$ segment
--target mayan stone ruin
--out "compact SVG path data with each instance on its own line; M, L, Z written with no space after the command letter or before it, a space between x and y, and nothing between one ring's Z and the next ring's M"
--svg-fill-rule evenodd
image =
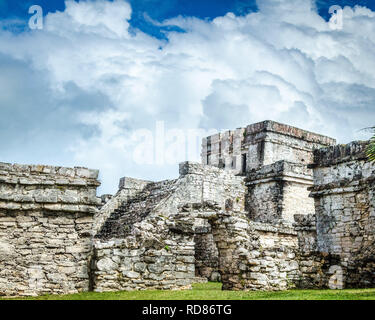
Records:
M327 288L334 289L375 287L375 165L367 161L365 150L368 142L353 142L346 145L337 145L334 139L271 121L266 121L207 137L202 142L202 163L185 162L180 164L178 179L157 182L140 180L126 177L120 179L118 192L112 196L97 197L98 171L89 169L0 163L0 295L13 296L75 293L85 291L106 291L160 289L190 289L193 282L222 281L224 290L283 290L295 288Z

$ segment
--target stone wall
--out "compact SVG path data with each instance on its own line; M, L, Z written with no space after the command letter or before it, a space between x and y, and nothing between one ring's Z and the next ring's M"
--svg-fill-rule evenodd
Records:
M235 222L233 214L221 220L213 234L216 240L221 233L222 241L218 242L219 258L219 269L223 276L223 283L226 288L237 290L275 290L291 288L323 288L338 289L354 287L373 287L375 282L375 261L374 257L375 243L375 209L374 194L375 166L367 161L365 153L366 143L356 142L350 144L321 149L314 152L314 163L311 167L314 173L314 185L310 187L311 195L315 201L316 214L312 214L312 206L299 202L294 205L294 217L295 222L293 228L276 224L290 221L291 211L286 215L288 219L279 219L282 215L284 197L281 190L283 174L295 173L294 178L308 180L307 169L302 165L280 162L248 173L250 219L261 222L248 221L241 223ZM296 199L306 199L306 191ZM281 212L277 216L277 208Z
M95 264L93 272L94 291L100 292L107 291L130 290L140 290L151 289L155 290L180 289L189 289L195 280L194 255L194 237L192 232L185 234L170 230L175 226L172 220L166 221L166 217L156 215L136 225L132 234L123 239L95 240L94 248Z
M314 155L314 185L311 189L311 194L315 200L316 213L317 243L318 251L337 257L336 269L340 270L342 280L341 287L373 287L375 283L375 263L374 259L375 251L375 204L374 200L375 180L375 166L366 160L365 149L368 143L362 142L354 142L347 145L341 145L316 151Z
M299 266L297 258L298 246L298 241L295 230L288 226L259 223L250 224L259 235L256 251L250 252L250 265L247 277L250 280L248 286L253 290L283 290L296 288L296 284L300 275L299 270Z
M333 283L335 269L331 267L336 265L338 260L337 256L324 252L320 252L317 245L316 216L310 214L308 215L295 215L294 229L297 233L298 237L298 250L296 256L299 266L299 276L296 282L297 287L303 289L326 289L328 288L337 289L341 288L339 283Z
M201 220L207 221L212 231L212 238L216 244L218 255L218 271L220 275L224 290L266 290L307 289L342 288L340 282L341 270L336 268L340 258L336 255L318 251L315 215L309 215L303 214L295 216L296 221L293 227L288 224L262 223L250 221L245 212L223 211L218 205L202 204L197 203L183 206L187 219L195 221L194 233L198 234L202 224ZM207 259L211 261L212 256Z
M188 289L195 278L194 257L194 236L192 232L186 235L170 230L170 226L173 226L173 216L178 212L177 201L173 201L173 196L182 185L184 181L174 180L168 180L144 185L110 215L97 233L94 245L95 249L94 286L95 291L133 290L144 289Z
M91 256L93 217L101 200L96 195L96 188L101 184L97 181L98 171L81 168L69 168L34 165L21 165L0 163L0 295L31 295L72 293L89 290L89 268Z
M263 166L261 169L248 171L246 184L248 188L247 204L246 209L249 213L250 220L258 222L275 223L286 222L290 224L294 222L293 215L301 213L306 214L310 214L314 213L314 201L309 196L308 186L312 186L312 170L301 164L292 163L284 161L280 161L271 165Z
M180 165L180 171L181 177L187 182L180 190L182 191L175 196L179 198L180 203L201 203L210 202L218 204L221 210L230 211L234 210L239 211L244 211L245 205L246 190L243 176L235 176L233 171L228 171L209 166L201 165L189 162L185 162ZM205 277L210 280L216 281L221 279L218 268L218 250L212 234L211 226L205 222L201 221L202 225L197 222L195 241L196 275L201 277Z

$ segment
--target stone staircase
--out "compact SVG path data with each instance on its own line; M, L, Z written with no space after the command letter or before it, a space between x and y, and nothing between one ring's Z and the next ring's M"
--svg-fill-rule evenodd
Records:
M143 220L152 212L156 209L157 205L161 203L163 200L168 198L177 188L177 179L175 180L167 180L159 182L155 182L147 184L146 187L133 198L122 203L122 205L111 214L95 237L97 238L105 240L113 238L123 238L127 236L131 233L134 224Z

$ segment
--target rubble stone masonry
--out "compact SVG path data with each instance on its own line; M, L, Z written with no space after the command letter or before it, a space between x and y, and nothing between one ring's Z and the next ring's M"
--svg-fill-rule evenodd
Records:
M99 200L96 196L96 189L100 184L97 179L99 171L82 168L69 168L45 166L19 165L0 163L0 294L7 295L36 295L52 293L72 293L89 290L89 269L92 250L93 217L96 212Z
M317 150L314 155L314 162L312 166L314 171L314 185L311 189L311 195L315 198L317 238L317 250L337 257L337 268L341 270L343 287L370 287L375 285L375 199L374 195L375 187L375 165L367 161L365 151L367 142L354 142L347 145L343 145Z

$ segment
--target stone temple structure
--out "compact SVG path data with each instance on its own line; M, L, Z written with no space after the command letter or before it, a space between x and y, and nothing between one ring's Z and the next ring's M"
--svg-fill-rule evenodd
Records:
M196 281L221 281L225 290L282 290L294 288L334 288L375 287L375 165L367 161L365 153L367 142L355 142L345 145L337 145L334 139L271 121L265 121L202 139L202 164L188 162L180 163L178 179L156 182L139 180L126 177L121 179L118 192L112 196L96 197L98 171L86 169L0 163L0 295L28 295L72 293L91 290L98 291L160 289L188 289Z

